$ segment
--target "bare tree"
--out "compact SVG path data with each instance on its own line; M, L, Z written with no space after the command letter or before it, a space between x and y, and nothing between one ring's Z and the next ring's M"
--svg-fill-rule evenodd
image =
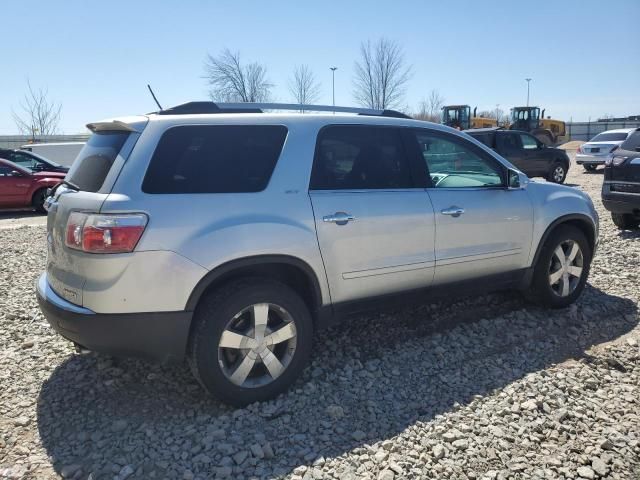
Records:
M61 104L56 104L48 100L48 91L41 88L35 90L27 79L28 91L20 104L21 113L11 112L15 123L20 132L31 135L34 141L36 135L51 135L58 132L61 109Z
M414 116L416 119L434 122L439 122L440 120L441 110L444 104L444 99L436 89L432 89L427 99L423 99L419 104L418 111Z
M300 65L295 68L293 75L289 83L289 90L296 103L303 105L316 103L320 95L320 85L317 81L314 74L307 65Z
M224 49L217 57L208 54L205 63L205 77L211 87L209 94L212 100L216 101L237 102L263 102L268 100L273 85L267 78L266 67L256 62L246 64L242 64L239 52L232 52L228 49Z
M405 65L402 49L396 42L383 38L372 44L371 40L361 44L360 52L361 58L355 65L354 96L358 103L369 108L380 109L393 108L401 104L407 83L411 75L411 68Z

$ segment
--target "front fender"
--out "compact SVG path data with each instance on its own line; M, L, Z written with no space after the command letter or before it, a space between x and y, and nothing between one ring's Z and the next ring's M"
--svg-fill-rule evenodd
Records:
M591 230L594 253L598 237L598 217L590 197L585 193L575 188L551 183L531 181L527 187L534 209L534 219L532 245L529 261L530 265L534 266L541 246L554 228L563 223L574 221L581 222Z

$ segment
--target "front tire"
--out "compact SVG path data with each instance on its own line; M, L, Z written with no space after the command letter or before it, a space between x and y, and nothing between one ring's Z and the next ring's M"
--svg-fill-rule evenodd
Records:
M561 184L566 180L567 170L564 165L560 162L555 162L552 167L546 179L551 182Z
M35 211L39 213L47 213L44 207L44 203L46 198L46 189L41 189L36 191L33 195L32 200L32 205Z
M285 391L299 376L308 362L312 345L313 327L308 308L299 295L289 287L277 281L255 278L237 280L218 290L212 292L202 299L196 310L188 358L193 374L209 393L226 403L236 406L243 406L259 401L270 399Z
M640 221L632 215L628 214L612 213L611 215L613 223L621 230L626 230L635 229L639 227Z
M534 269L533 279L526 296L533 302L549 308L563 308L573 303L580 295L586 283L588 277L592 255L590 246L583 232L571 225L561 225L554 230L545 242L543 246Z

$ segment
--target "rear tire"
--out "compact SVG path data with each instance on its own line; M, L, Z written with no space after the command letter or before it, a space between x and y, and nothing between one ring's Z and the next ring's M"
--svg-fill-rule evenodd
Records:
M640 222L637 218L630 214L626 214L612 213L611 215L613 223L621 230L627 230L639 228Z
M592 255L591 249L585 235L577 228L570 225L560 225L548 237L543 246L534 269L532 282L526 295L529 300L542 306L550 308L563 308L573 303L580 295L586 283L588 277Z
M561 184L565 181L567 173L566 167L560 162L555 162L552 166L550 171L546 179L551 182Z
M270 399L287 390L299 376L309 361L312 344L313 325L307 306L298 294L289 287L277 281L257 278L247 278L235 281L206 295L200 302L196 310L190 342L188 358L193 374L208 392L222 401L235 406L243 406L256 402Z
M36 191L33 195L32 200L32 205L36 212L43 213L47 213L44 207L44 203L46 198L46 189L41 189Z
M586 172L592 172L596 171L597 167L597 165L588 165L587 164L583 165L583 166Z

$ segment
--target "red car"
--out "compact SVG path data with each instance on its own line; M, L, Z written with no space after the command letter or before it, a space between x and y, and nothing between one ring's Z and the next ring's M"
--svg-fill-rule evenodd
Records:
M31 207L40 212L45 212L43 205L46 196L47 189L56 185L64 179L66 173L60 172L33 171L4 159L0 159L0 208L8 208Z

